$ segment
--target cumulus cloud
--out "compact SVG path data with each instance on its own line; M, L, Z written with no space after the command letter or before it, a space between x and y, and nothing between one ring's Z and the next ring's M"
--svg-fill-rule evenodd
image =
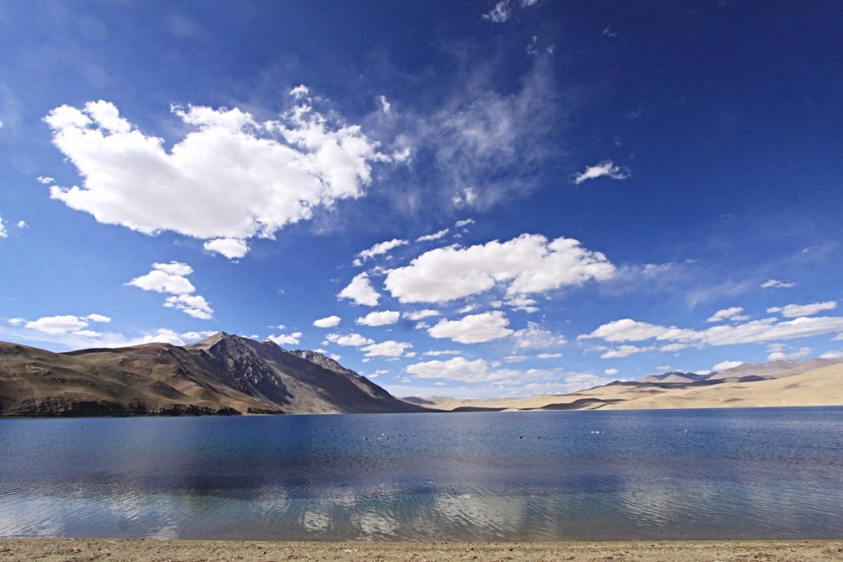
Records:
M326 336L327 341L343 346L354 347L360 347L376 343L374 341L359 334L353 333L344 335L333 333Z
M204 248L209 251L218 253L229 259L238 259L243 257L248 253L249 249L247 243L243 240L232 238L219 238L204 243Z
M295 333L284 335L286 334L272 335L267 338L267 339L281 346L288 345L300 345L300 339L302 336L302 332L293 332Z
M364 352L366 357L385 357L396 358L401 357L406 349L414 347L409 343L390 340L380 343L373 343L360 348Z
M739 314L744 310L740 307L731 307L726 309L720 310L706 320L711 323L720 322L727 319L731 319L733 321L741 321L748 320L749 316Z
M762 284L760 288L790 288L795 287L795 283L791 282L785 282L774 279L770 279Z
M502 312L498 311L484 313L466 316L459 320L451 321L443 319L427 330L430 336L438 339L446 338L459 343L470 344L486 342L512 335L513 331L507 327L509 323Z
M541 353L536 356L538 359L542 359L544 360L549 359L553 359L562 357L564 355L561 353Z
M402 303L441 303L488 291L499 285L505 285L507 295L512 297L544 292L566 286L578 286L591 279L604 280L613 277L616 270L603 254L584 249L576 239L558 238L552 241L541 235L524 234L504 243L496 241L464 248L452 246L431 250L414 259L408 266L388 270L384 284L388 291Z
M767 309L767 313L778 313L787 318L794 318L813 315L824 310L832 310L836 309L838 303L835 301L822 302L803 305L790 304L783 307L772 307Z
M377 312L372 312L363 317L357 318L356 324L368 326L376 326L391 325L397 323L400 317L400 313L396 311L381 311Z
M0 238L6 238L8 237L8 233L6 229L3 224L3 220L1 215L0 218Z
M604 370L604 374L609 376L613 376L619 373L618 369L614 368L609 368Z
M189 265L174 261L169 263L153 263L153 269L147 274L133 279L125 285L138 287L143 290L169 294L163 306L180 310L198 319L208 319L212 318L213 310L203 296L193 294L196 289L186 277L194 271Z
M164 139L145 134L120 115L116 106L106 101L89 102L81 109L65 105L55 108L44 119L53 132L53 144L73 163L84 180L83 186L51 187L51 196L72 208L92 214L101 223L121 225L149 235L166 230L201 239L245 240L257 236L270 238L284 226L311 218L314 208L329 206L340 200L360 197L371 180L372 163L391 161L391 157L378 152L377 144L366 136L359 126L339 124L312 108L305 87L292 91L297 103L277 120L260 121L239 109L216 109L202 106L172 107L172 113L193 130L167 150ZM216 243L214 247L230 250L234 244Z
M596 165L587 167L585 171L577 175L574 179L574 184L579 185L585 181L602 177L608 177L615 180L623 180L628 178L631 174L628 168L616 165L610 160L606 160Z
M43 185L48 185L54 183L55 183L55 179L51 177L47 176L38 176L37 179L38 182Z
M29 321L24 324L26 328L53 335L59 335L69 333L79 332L89 325L87 321L83 318L71 315L57 315L59 316L43 317L33 321Z
M338 316L334 315L324 318L318 319L313 322L313 326L320 328L332 328L338 326L342 319Z
M369 279L368 273L364 272L354 277L348 286L343 289L337 296L341 299L349 299L359 305L363 305L372 307L377 306L380 296L373 288Z
M360 265L364 262L377 256L385 254L394 248L409 244L407 240L398 239L394 239L389 241L385 241L374 245L369 249L361 251L355 256L359 259L355 260L355 265Z

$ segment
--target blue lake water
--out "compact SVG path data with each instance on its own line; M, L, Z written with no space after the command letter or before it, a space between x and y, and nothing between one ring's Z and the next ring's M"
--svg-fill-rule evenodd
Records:
M843 407L723 410L357 415L218 418L152 418L0 420L0 536L129 537L289 540L543 540L837 538L843 537Z

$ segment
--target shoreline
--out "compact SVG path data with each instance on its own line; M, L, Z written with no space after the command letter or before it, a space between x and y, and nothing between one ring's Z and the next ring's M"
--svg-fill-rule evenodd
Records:
M244 562L293 561L425 561L468 560L480 562L519 561L552 561L635 560L643 562L740 561L816 561L843 560L843 538L836 540L725 540L701 541L532 542L346 542L226 541L134 539L6 538L0 538L0 562L35 560L47 562L71 561L78 562L110 561L133 562L211 562L237 560Z

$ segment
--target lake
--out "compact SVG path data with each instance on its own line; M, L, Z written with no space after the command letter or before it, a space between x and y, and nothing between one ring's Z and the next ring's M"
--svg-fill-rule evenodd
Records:
M59 419L0 420L0 536L293 540L504 540L523 541L657 539L840 539L843 527L843 408L773 408L769 409L357 415L254 417Z

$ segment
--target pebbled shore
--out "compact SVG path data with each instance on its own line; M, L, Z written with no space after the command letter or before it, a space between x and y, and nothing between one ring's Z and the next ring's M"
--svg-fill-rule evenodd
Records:
M763 562L828 561L843 560L843 541L673 541L534 543L406 542L402 543L354 542L265 542L76 539L0 538L0 562L38 561L43 562L195 562L240 561L244 562L317 561L385 562L398 561L429 562L452 561L499 562L540 561L613 561L630 560L642 562L729 561Z

